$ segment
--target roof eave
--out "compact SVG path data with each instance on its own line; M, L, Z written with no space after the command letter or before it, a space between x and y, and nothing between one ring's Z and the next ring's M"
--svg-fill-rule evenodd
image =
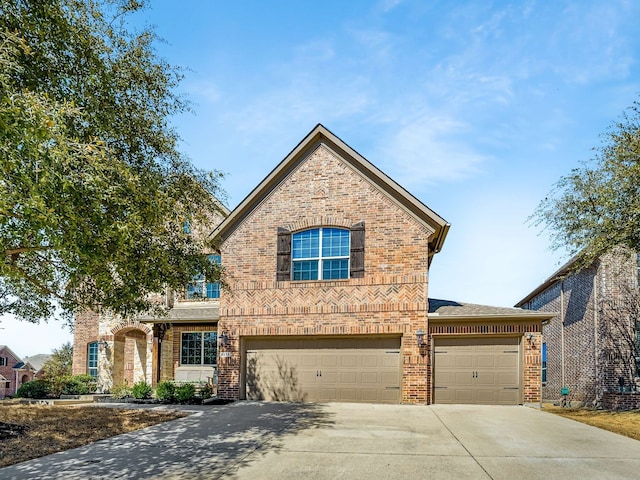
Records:
M533 320L537 321L550 320L559 314L556 312L539 312L529 311L525 313L501 314L473 314L459 315L430 313L428 317L429 323L448 322L453 320L478 321L488 320L499 321L522 321Z
M449 223L415 197L321 124L318 124L267 176L227 217L210 235L224 240L246 216L264 200L272 189L286 177L305 156L305 152L310 152L323 143L328 143L330 147L337 149L343 158L365 174L371 181L390 194L414 215L434 230L433 239L429 244L433 253L438 253L441 249L450 226Z

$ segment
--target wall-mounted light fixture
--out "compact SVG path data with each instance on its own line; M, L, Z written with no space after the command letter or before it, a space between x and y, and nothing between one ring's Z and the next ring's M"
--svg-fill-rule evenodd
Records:
M527 333L526 336L527 341L532 345L535 345L534 340L535 337L533 333Z
M229 337L225 330L220 335L219 339L220 341L220 345L223 347L227 347L229 344Z
M416 340L419 347L421 347L425 345L424 336L425 338L425 333L422 329L418 329L418 330L416 333Z
M108 346L108 342L104 339L100 339L98 342L98 344L99 350L104 351Z

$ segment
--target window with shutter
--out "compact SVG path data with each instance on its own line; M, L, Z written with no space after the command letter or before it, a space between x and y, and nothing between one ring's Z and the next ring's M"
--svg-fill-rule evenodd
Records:
M364 277L365 226L364 222L359 222L348 229L332 227L326 227L311 229L293 233L282 227L278 228L277 245L277 281L322 280L328 280Z
M291 233L289 230L282 228L278 228L277 241L277 281L287 281L291 279Z
M363 220L362 222L352 225L351 229L350 268L350 276L353 278L364 278L364 263L365 241L365 224Z

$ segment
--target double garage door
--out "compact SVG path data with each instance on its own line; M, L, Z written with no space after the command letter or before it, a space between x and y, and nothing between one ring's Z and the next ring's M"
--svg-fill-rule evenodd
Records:
M401 391L400 338L352 338L274 339L249 338L245 342L245 354L244 377L246 398L252 400L322 402L326 401L388 403L401 403Z
M434 403L479 404L521 404L522 391L519 338L436 338L434 350Z

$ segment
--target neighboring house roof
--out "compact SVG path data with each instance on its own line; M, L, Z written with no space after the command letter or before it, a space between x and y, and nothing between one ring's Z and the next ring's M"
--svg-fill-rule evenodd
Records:
M46 362L51 359L51 354L37 354L32 356L24 358L25 363L32 367L38 373L43 367Z
M323 145L336 153L366 179L398 204L411 216L434 232L429 243L430 261L431 255L440 251L450 227L449 223L398 184L322 125L318 124L230 214L210 235L225 240L261 202L302 162L319 146Z
M0 345L0 352L4 351L3 350L8 352L13 358L19 361L21 360L19 356L14 353L7 345Z
M557 314L553 312L544 312L513 308L489 306L469 303L464 303L455 301L429 298L429 320L445 319L449 320L464 319L512 319L535 319L540 320L551 319Z
M541 284L525 297L515 304L515 307L520 307L531 300L558 281L564 279L573 272L573 266L580 258L580 254L573 257L556 271Z

